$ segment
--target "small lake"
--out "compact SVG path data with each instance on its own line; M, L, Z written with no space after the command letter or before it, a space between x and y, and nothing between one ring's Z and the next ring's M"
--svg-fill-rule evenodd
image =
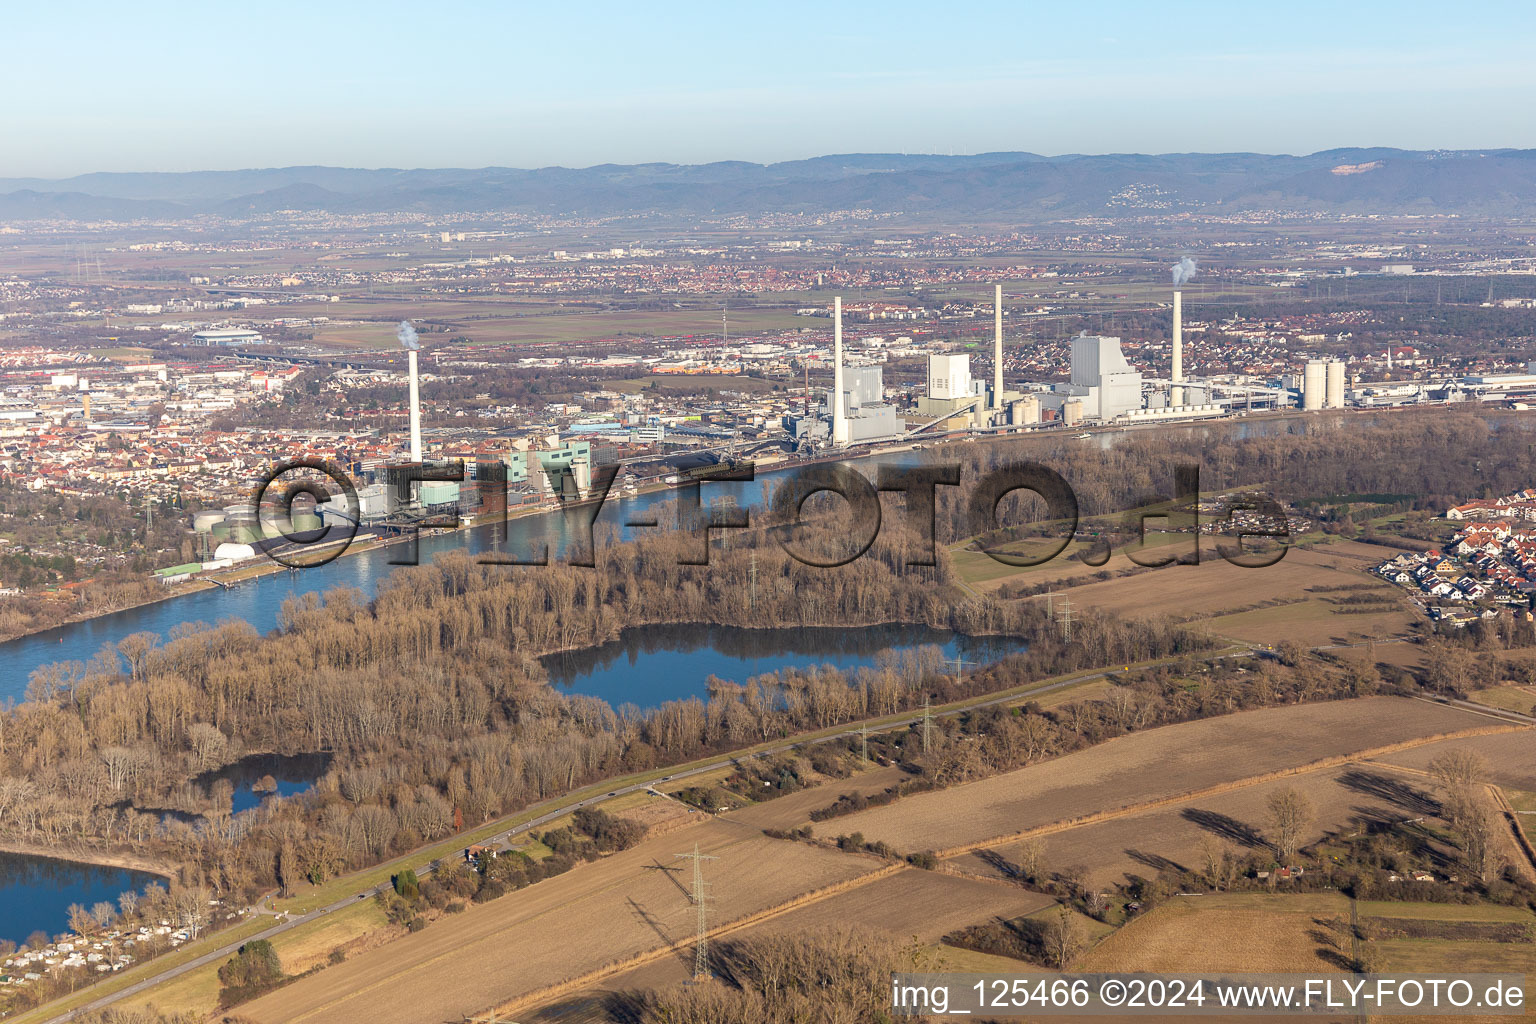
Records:
M259 807L264 799L270 796L288 797L302 794L313 788L314 782L330 768L331 755L318 753L293 755L263 754L250 755L220 769L199 776L193 781L199 786L210 788L222 779L232 784L232 814Z
M946 659L960 658L965 673L1025 648L1023 640L1006 637L971 637L944 630L894 625L852 628L756 629L702 625L642 627L624 630L619 640L601 646L547 656L542 659L551 683L561 692L599 697L615 708L627 703L650 709L670 700L708 697L706 682L711 675L740 684L755 676L791 667L800 668L829 664L844 669L875 665L882 653L906 651L929 645L941 648Z
M77 903L89 908L99 901L116 903L119 894L129 890L141 890L152 881L164 884L164 879L146 872L88 864L45 857L0 852L0 938L23 943L32 932L40 930L52 937L68 931L68 907Z

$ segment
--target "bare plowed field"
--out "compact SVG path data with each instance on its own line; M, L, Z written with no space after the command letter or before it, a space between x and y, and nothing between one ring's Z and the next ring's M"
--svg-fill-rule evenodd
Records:
M712 821L684 828L621 853L437 922L425 929L288 986L242 1007L242 1015L263 1024L311 1021L326 1024L410 1024L450 1020L687 939L693 931L694 912L685 889L691 875L673 855L698 843L702 852L720 858L705 864L719 922L746 917L810 893L881 869L881 862L766 838L742 825Z
M1130 876L1153 877L1162 869L1203 869L1202 842L1210 836L1238 853L1267 848L1267 800L1275 791L1291 786L1308 796L1316 815L1303 843L1312 843L1327 834L1351 834L1372 821L1393 821L1426 816L1433 808L1437 788L1425 779L1380 768L1346 766L1280 779L1046 835L1042 840L1044 870L1056 875L1081 865L1086 882L1102 888L1126 881ZM1008 878L1017 861L1017 850L1006 847L969 853L949 861L956 869L989 877Z
M1340 972L1339 959L1329 956L1330 946L1319 940L1316 920L1349 915L1348 901L1344 896L1311 894L1297 896L1236 894L1171 899L1107 939L1074 966L1081 971L1184 973L1231 971L1303 972L1313 974Z
M854 923L888 933L897 939L933 943L949 932L996 917L1013 918L1029 914L1054 904L1053 898L1019 888L914 869L909 869L773 918L715 940L727 942L769 934L800 934L813 929ZM572 1024L589 1021L612 1022L600 1010L609 993L662 987L686 981L692 965L675 956L618 974L585 991L563 998L535 1013L520 1012L518 1018L530 1024Z
M1463 730L1497 727L1485 717L1406 698L1379 698L1267 709L1166 727L1127 736L1070 755L941 792L921 794L829 822L840 833L862 832L868 840L885 840L902 851L949 850L1008 837L1025 830L1150 803L1358 752Z
M1488 782L1521 790L1536 790L1536 731L1517 732L1440 742L1383 756L1378 759L1384 763L1420 770L1426 770L1429 762L1449 750L1464 748L1474 750L1483 756L1488 766Z

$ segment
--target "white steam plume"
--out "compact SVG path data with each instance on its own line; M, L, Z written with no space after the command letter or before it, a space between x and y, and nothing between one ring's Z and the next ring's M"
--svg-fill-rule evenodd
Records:
M1194 276L1197 270L1197 261L1189 257L1185 257L1170 268L1173 286L1180 287Z
M408 319L400 323L397 333L397 337L403 349L410 350L419 350L419 342L417 333Z

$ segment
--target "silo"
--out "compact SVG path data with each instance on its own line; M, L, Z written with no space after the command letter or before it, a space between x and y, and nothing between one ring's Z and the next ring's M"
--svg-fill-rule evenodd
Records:
M226 517L224 512L213 510L202 510L193 515L193 530L198 533L210 533L216 525L222 523Z
M1345 403L1345 363L1341 360L1332 360L1327 363L1326 370L1325 407L1331 409L1343 408Z
M230 543L243 544L251 544L263 538L254 511L243 509L237 512L227 514L223 524L225 528L224 540Z
M1302 400L1302 409L1309 411L1322 409L1326 395L1326 364L1321 360L1314 359L1306 361L1303 377Z
M1062 415L1063 423L1068 426L1075 425L1081 421L1083 416L1083 402L1078 399L1069 399L1062 404Z
M1040 406L1038 397L1029 395L1012 403L1012 416L1011 421L1013 425L1029 425L1038 423L1040 419Z

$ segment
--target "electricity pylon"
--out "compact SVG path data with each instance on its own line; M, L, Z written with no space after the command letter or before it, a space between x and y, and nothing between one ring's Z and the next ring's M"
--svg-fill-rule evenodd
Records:
M702 871L702 861L719 859L714 856L701 854L696 843L693 852L675 854L676 858L690 859L693 863L693 875L691 900L696 910L696 940L693 979L698 982L709 978L707 922L707 903L711 898L708 894Z

